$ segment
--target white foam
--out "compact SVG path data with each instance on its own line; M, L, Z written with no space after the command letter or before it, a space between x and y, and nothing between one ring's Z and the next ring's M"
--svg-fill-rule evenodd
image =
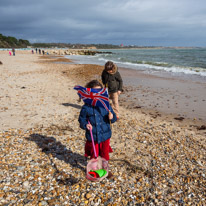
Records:
M170 67L158 66L145 63L141 64L129 62L123 62L119 61L120 59L121 58L117 58L117 60L111 60L115 63L120 67L131 68L131 69L142 70L150 70L151 72L155 70L158 71L165 71L175 73L182 73L192 75L206 76L206 69L201 68L183 67L174 66ZM112 59L109 59L105 58L98 54L99 55L92 56L88 56L76 55L72 56L75 59L80 61L80 63L94 63L98 64L103 65L108 61ZM154 62L158 64L163 64L167 65L167 63L163 62ZM69 58L71 58L71 56L66 56Z
M200 68L184 67L186 68L180 67L174 67L176 66L170 67L158 66L147 64L137 64L129 62L112 61L115 63L119 66L123 66L127 68L129 68L141 70L149 69L152 70L157 70L161 71L161 70L169 72L180 73L188 74L193 75L195 75L206 76L206 69ZM103 59L106 63L107 59L103 58L100 58L98 59L102 61ZM159 63L161 62L156 62ZM167 64L166 62L165 64Z

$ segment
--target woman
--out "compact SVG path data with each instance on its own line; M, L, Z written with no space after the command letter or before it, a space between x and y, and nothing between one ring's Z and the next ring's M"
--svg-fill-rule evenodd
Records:
M106 62L104 69L101 76L102 77L102 81L106 88L107 86L110 98L112 100L113 108L114 111L117 117L118 120L119 118L119 108L118 97L121 93L123 91L122 86L123 88L123 82L120 74L117 67L112 61L107 61L109 62Z

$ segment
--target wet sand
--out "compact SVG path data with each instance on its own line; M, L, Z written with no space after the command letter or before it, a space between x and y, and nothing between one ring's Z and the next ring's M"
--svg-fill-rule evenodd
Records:
M206 106L206 83L192 82L187 80L183 80L171 78L167 78L159 77L147 74L133 70L123 69L119 69L124 79L124 82L128 89L126 89L124 96L128 97L129 95L129 100L134 100L135 106L140 106L147 109L157 110L166 114L172 114L180 116L187 118L196 119L206 121L206 116L204 113Z

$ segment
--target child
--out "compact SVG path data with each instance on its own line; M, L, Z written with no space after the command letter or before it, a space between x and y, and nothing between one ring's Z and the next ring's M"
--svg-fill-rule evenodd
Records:
M109 61L105 64L105 67L102 73L101 78L102 76L102 81L106 88L107 87L108 87L108 91L110 96L110 98L112 101L114 111L116 114L118 120L119 118L119 108L118 97L121 93L123 91L122 86L123 88L123 82L120 74L118 71L117 67L113 62Z
M105 108L101 107L93 106L85 103L82 108L80 112L79 119L80 127L86 131L85 135L87 140L85 146L85 157L91 156L90 157L91 159L95 157L93 149L91 136L90 133L90 129L92 129L93 136L95 144L96 151L96 155L106 159L108 162L109 158L109 152L112 152L112 148L110 146L110 140L112 133L110 126L110 120L113 124L116 120L116 116L113 110L111 108L111 112L108 112ZM100 89L104 87L102 85L98 80L93 80L88 83L87 82L86 88ZM90 124L88 122L89 120Z

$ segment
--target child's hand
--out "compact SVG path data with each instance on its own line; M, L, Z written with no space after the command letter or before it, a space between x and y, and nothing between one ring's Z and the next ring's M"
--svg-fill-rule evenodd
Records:
M119 96L121 93L120 89L117 93L118 93Z
M109 118L109 120L111 120L113 119L113 115L110 111L108 116Z
M87 124L86 127L88 130L92 130L92 125L91 124Z
M81 102L81 98L79 97L80 98L76 101Z

